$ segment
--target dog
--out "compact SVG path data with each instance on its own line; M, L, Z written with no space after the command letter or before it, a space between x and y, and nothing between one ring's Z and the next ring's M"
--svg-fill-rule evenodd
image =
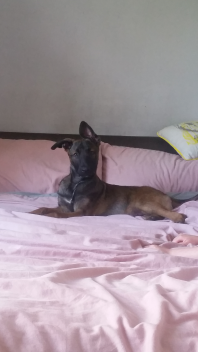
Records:
M79 133L81 138L77 140L69 139L65 139L57 142L50 148L54 150L57 148L63 148L68 154L70 161L70 174L63 179L60 183L58 193L58 208L40 208L30 213L35 214L53 217L64 218L83 216L105 216L119 214L125 214L133 216L141 216L146 220L159 220L165 218L169 219L176 223L185 223L186 215L173 211L173 209L183 203L172 198L160 191L147 186L137 187L139 186L121 186L108 184L99 179L96 173L99 155L100 138L86 122L82 121L79 127Z

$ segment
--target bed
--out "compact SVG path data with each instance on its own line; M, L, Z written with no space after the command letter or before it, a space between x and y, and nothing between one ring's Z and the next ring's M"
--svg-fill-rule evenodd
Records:
M58 219L29 214L31 210L44 206L54 207L57 203L56 189L62 176L68 172L69 165L66 156L62 151L50 152L51 141L61 139L62 135L49 135L6 133L0 133L0 286L0 317L1 321L0 338L0 352L7 352L64 352L170 352L183 351L198 352L198 297L197 293L198 273L198 259L175 257L155 251L150 245L157 244L170 247L172 239L180 232L198 235L198 202L190 201L182 205L179 210L188 216L186 224L175 224L167 220L153 222L127 216L91 217L64 219ZM99 176L109 183L140 184L144 182L176 195L197 191L196 169L198 172L198 161L186 162L179 157L172 148L158 137L122 137L104 136L101 151ZM150 170L147 179L146 171L142 172L143 168Z

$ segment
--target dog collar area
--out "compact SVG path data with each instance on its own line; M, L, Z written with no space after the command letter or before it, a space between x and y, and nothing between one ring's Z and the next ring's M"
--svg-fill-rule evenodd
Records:
M61 192L57 192L58 196L59 196L66 200L67 203L72 206L73 209L73 207L74 199L77 188L80 184L85 183L88 179L89 178L82 180L77 183L74 187L71 197L71 198L68 199L66 195L64 194L59 193ZM68 191L69 186L67 189Z

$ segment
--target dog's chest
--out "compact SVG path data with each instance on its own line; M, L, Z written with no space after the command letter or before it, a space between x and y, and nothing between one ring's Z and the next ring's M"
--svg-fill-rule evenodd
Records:
M72 184L70 178L70 176L68 176L62 180L59 187L58 196L58 202L59 206L66 208L67 210L71 212L76 211L80 209L82 209L83 206L88 203L88 200L85 195L87 193L81 192L84 187L83 182L80 182L76 184Z

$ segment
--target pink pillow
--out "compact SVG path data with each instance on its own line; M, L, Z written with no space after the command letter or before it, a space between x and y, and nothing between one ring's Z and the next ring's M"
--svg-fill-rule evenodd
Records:
M17 192L52 193L57 192L59 183L63 177L69 174L70 165L67 153L62 149L50 150L54 142L45 140L12 140L0 139L0 192ZM102 163L101 150L100 152L97 173L100 178L102 177Z
M114 146L104 143L102 143L103 169L103 180L108 183L112 184L141 186L146 185L150 186L165 192L177 192L198 191L198 160L192 161L185 161L178 155L174 155L164 152L133 148Z

